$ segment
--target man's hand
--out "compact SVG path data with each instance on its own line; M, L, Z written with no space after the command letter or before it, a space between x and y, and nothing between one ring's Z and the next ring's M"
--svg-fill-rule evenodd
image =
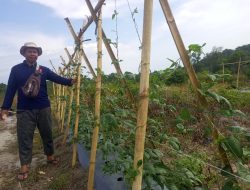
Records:
M75 79L74 77L71 81L71 83L72 85L76 83L77 81L76 77Z
M8 110L1 110L0 113L0 120L5 120L8 116Z

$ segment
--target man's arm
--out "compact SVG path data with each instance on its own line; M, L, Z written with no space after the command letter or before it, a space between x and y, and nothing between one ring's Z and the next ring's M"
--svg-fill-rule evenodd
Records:
M66 85L71 86L76 82L75 79L70 79L62 77L58 75L52 71L48 69L47 75L47 79L51 81L62 85Z
M12 68L8 81L7 89L5 95L3 103L1 107L0 115L0 119L3 119L8 116L8 110L11 108L12 104L17 88L16 82L15 75L13 68Z

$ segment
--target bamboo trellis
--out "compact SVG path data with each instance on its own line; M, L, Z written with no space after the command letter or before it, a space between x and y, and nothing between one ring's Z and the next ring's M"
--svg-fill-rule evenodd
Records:
M88 190L92 190L94 182L95 160L97 147L99 126L100 126L100 107L101 85L102 56L100 56L102 46L100 41L103 40L103 42L115 67L116 71L121 77L121 81L131 102L134 106L136 105L133 97L127 85L120 67L119 62L115 56L104 32L101 23L101 16L98 20L96 15L99 10L101 13L101 6L105 0L99 0L95 10L92 6L90 0L85 0L92 15L88 20L87 24L81 29L77 36L69 20L65 19L71 32L77 46L79 47L75 51L70 59L77 57L76 60L79 61L82 55L92 75L96 80L95 112L95 127L93 132L90 162L88 185ZM136 177L133 183L133 190L140 190L142 184L143 164L143 159L145 138L148 110L149 77L150 65L151 37L153 5L153 0L144 0L143 40L142 43L141 66L140 88L139 93L140 97L138 107L137 118L136 139L134 155L134 168L140 172ZM159 0L165 17L169 27L176 46L193 87L197 95L200 105L203 110L207 110L208 104L206 98L200 94L199 90L201 86L198 80L195 72L191 64L180 34L177 27L169 5L167 0ZM81 41L82 35L94 20L98 27L98 54L97 77L83 49ZM77 70L77 78L76 103L77 101L76 114L79 110L80 68L80 63ZM218 140L218 131L214 125L209 115L204 112L204 115L209 125L213 130L213 134L214 140ZM222 161L226 166L230 166L230 162L224 149L219 144L218 146L219 151ZM75 165L76 155L76 145L74 142L73 149L72 167ZM74 139L77 139L78 124L79 114L76 120L74 134ZM238 63L238 76L240 71L240 65L244 62L240 60ZM138 167L140 160L142 164ZM58 88L58 92L60 96L60 91ZM223 65L223 74L224 72L224 64ZM68 117L68 122L71 120ZM238 85L238 78L237 80L237 87ZM72 102L73 98L69 100Z
M238 62L226 63L222 62L222 66L223 78L223 84L224 82L225 68L226 65L231 65L238 64L237 71L236 87L238 90L239 86L239 82L240 70L241 65L250 63L250 60L248 60L242 61L241 58L241 56Z
M120 77L121 82L126 92L126 94L130 101L134 109L135 107L136 109L136 105L135 100L131 92L123 75L122 71L120 67L119 61L116 57L107 39L106 34L105 35L103 28L102 31L102 35L103 43L104 43L110 57L115 67L117 73ZM97 17L94 9L90 1L91 0L85 0L86 3L96 24L97 26Z
M67 138L69 133L70 125L72 110L72 106L74 94L74 89L72 88L70 88L69 97L68 112L67 119L66 128L64 132L64 136L62 144L65 145L66 143ZM67 49L66 47L65 50L65 51L67 55L69 60L69 64L73 63L73 59ZM74 67L73 72L74 73L76 73L76 69L78 68ZM69 67L68 69L70 69Z
M97 28L97 74L96 83L95 102L95 127L93 130L92 140L90 157L89 168L88 182L87 189L89 190L93 190L94 188L94 175L95 171L96 155L97 150L98 138L100 123L100 113L101 93L101 86L102 66L102 18L102 9L100 9L99 12Z
M75 95L76 99L76 107L75 111L76 115L75 122L73 138L73 150L72 163L72 167L74 167L76 163L77 151L77 143L76 143L78 135L79 119L79 114L80 108L79 110L80 102L80 92L81 74L81 61L80 57L81 57L80 51L79 50L76 54L77 70L77 82Z
M141 62L141 69L140 84L139 95L140 97L138 106L137 119L137 123L135 143L134 158L134 169L138 169L139 173L135 178L132 187L133 190L137 190L141 189L142 183L143 161L145 140L148 112L148 107L149 85L150 62L151 40L152 21L153 7L153 0L144 0L144 8L143 31L142 45ZM142 164L137 166L140 161Z
M218 130L213 123L211 118L207 113L208 104L206 98L199 93L200 85L200 83L192 66L190 62L190 60L179 32L172 13L171 9L167 0L159 0L165 17L169 27L174 40L179 53L185 68L188 74L190 80L196 92L201 107L204 109L203 114L205 118L207 123L212 130L213 132L213 139L215 144L217 144L219 136L219 132ZM229 167L232 172L232 168L226 152L220 144L218 144L217 147L222 161L225 166Z

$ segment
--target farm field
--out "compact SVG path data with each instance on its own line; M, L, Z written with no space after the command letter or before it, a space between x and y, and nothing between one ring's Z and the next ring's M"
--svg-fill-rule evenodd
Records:
M201 12L194 12L199 4L210 10L209 14L216 16L215 10L211 11L211 7L219 7L225 4L201 4L192 0L188 2L172 1L170 6L167 0L160 0L154 9L152 0L125 2L128 10L124 12L124 2L113 0L113 8L104 0L97 1L94 8L90 0L85 0L84 11L90 14L81 23L79 30L75 30L72 23L79 23L79 12L75 12L72 19L64 16L64 21L74 42L63 49L68 59L60 55L60 62L55 64L55 55L59 54L58 45L68 43L68 39L58 31L53 33L54 37L46 37L39 33L35 34L31 39L39 39L39 44L28 42L21 46L20 53L26 60L17 66L2 65L0 80L5 79L0 84L0 102L3 102L0 114L0 189L41 190L77 190L81 189L96 190L250 190L250 45L245 34L237 31L248 31L239 28L236 32L230 24L230 33L221 30L230 22L219 17L213 21L206 16L198 22L197 17L205 15ZM56 22L55 18L66 14L54 7L58 3L66 10L67 6L71 6L67 0L53 4L32 0L31 6L44 6L44 17L48 8L57 9L50 17L52 27ZM192 20L201 29L191 30L185 20ZM169 43L163 42L165 29L163 23L167 26ZM9 55L0 57L5 62L17 61ZM55 151L55 158L51 137L50 122L53 123L53 135ZM36 127L40 128L41 138L37 128L33 137L33 130L24 127ZM231 49L213 46L221 43L228 45ZM12 46L4 45L0 47L7 53ZM226 2L225 10L237 5ZM171 7L178 12L176 23ZM132 32L127 25L128 16L130 17ZM6 77L7 69L11 70L8 83ZM52 55L47 64L43 64L48 55ZM70 11L78 9L76 1ZM181 37L182 26L188 28ZM30 152L31 148L33 161L30 166ZM20 149L21 171L19 162L18 149ZM46 49L43 43L49 45L51 49ZM15 137L18 130L18 135L19 146ZM42 27L44 33L50 27ZM237 38L232 35L233 31L238 34ZM229 45L234 37L236 43ZM206 53L208 46L212 50ZM141 8L132 7L140 4ZM139 9L142 13L138 19ZM13 36L10 45L15 41ZM183 42L194 42L188 45ZM33 139L33 147L29 147ZM177 56L171 50L176 50ZM41 28L34 24L34 28ZM178 22L181 26L179 32Z

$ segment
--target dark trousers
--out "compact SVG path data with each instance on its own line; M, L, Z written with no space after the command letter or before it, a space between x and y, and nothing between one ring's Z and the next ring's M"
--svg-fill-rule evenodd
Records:
M19 154L21 165L26 165L30 164L32 160L32 156L33 138L36 127L38 127L39 132L43 142L43 146L45 155L49 156L54 154L53 142L52 135L52 130L51 109L49 108L43 108L45 109L22 110L18 110L17 113L17 133L19 150Z

